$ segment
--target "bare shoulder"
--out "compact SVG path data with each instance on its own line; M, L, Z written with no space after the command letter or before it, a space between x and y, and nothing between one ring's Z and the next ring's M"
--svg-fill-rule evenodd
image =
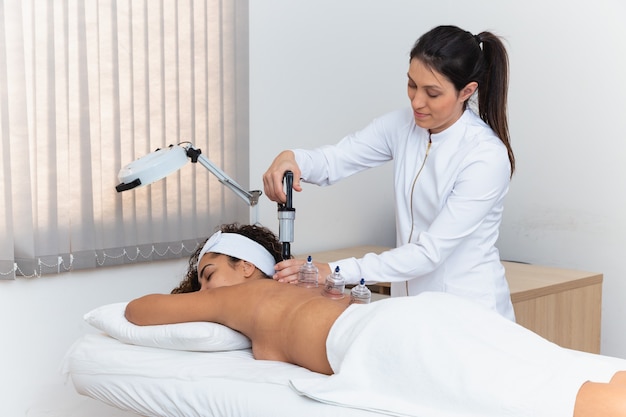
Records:
M274 322L284 325L292 319L304 315L313 316L314 312L325 311L343 311L347 304L347 299L337 301L323 296L320 288L303 288L292 284L282 283L268 279L260 279L229 287L223 287L214 290L221 305L222 312L228 312L229 317L223 317L227 325L235 323L230 320L237 316L240 321L245 320L247 315L252 315L257 325L260 320L268 324Z
M338 303L321 295L321 289L307 289L269 279L256 279L245 283L189 293L177 294L151 294L132 301L127 305L126 318L133 323L140 325L166 324L197 321L209 321L224 324L242 331L253 321L257 323L261 317L266 324L280 317L290 317L303 310L335 308Z

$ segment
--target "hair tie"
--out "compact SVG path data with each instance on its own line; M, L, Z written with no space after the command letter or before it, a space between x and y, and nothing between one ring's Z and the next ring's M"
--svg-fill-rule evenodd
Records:
M480 45L482 42L481 38L480 40L480 35L473 35L473 37L478 44L480 47Z

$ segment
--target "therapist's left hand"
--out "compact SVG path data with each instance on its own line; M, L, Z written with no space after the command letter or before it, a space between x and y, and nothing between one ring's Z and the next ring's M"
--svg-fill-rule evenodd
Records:
M302 265L306 264L306 260L302 259L289 259L280 262L275 265L276 272L272 278L275 280L286 283L296 284L298 280L298 273ZM329 264L323 263L313 262L319 271L318 279L318 283L323 285L327 276L331 273Z

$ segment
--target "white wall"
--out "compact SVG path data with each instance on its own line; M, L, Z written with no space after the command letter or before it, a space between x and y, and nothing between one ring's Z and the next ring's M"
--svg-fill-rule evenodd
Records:
M626 142L620 133L626 131L625 103L626 45L626 6L619 0L578 1L446 1L430 2L414 0L250 0L251 121L251 189L262 188L261 175L280 150L291 147L310 147L334 142L381 113L406 105L405 89L408 52L418 35L438 24L456 24L474 32L489 28L507 38L511 60L510 125L519 166L509 195L499 244L503 258L604 272L603 353L626 358L626 335L623 331L626 265L620 262L626 248L626 197L620 193L626 186L626 165L620 163L626 153ZM79 335L93 330L82 322L82 314L97 305L131 299L147 292L168 292L180 279L185 268L185 261L165 261L152 264L118 267L29 280L0 282L0 416L15 417L109 417L127 415L80 397L65 385L57 369L66 350ZM390 167L382 167L324 189L308 186L293 198L296 211L294 252L303 253L360 243L392 245L394 240ZM256 216L262 223L277 230L276 205L263 198Z
M510 54L511 72L509 107L511 136L519 165L507 201L499 245L503 258L604 273L602 353L626 358L626 332L622 331L626 312L626 264L621 261L626 251L626 140L626 76L626 3L620 0L489 1L345 0L319 0L313 1L274 0L251 2L251 187L262 187L261 176L279 150L294 147L312 147L335 142L381 113L409 103L405 96L407 54L418 35L439 24L456 24L474 33L489 29L505 37ZM393 244L392 198L389 166L324 189L308 185L303 193L293 195L296 212L294 251L299 253L356 243ZM259 217L263 224L276 224L276 207L264 198Z
M295 147L310 147L334 142L352 131L362 127L374 117L405 104L405 82L409 50L416 32L408 25L396 25L397 19L404 20L401 6L411 2L363 1L281 1L250 1L250 18L251 188L262 188L261 175L281 149ZM294 193L293 200L296 209L294 253L309 252L324 248L334 248L366 242L384 245L395 245L391 165L365 172L326 189L304 184L304 193ZM263 224L277 226L276 204L263 197L260 218Z

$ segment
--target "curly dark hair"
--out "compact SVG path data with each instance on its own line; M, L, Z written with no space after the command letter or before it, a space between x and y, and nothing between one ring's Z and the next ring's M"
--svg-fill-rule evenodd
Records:
M282 245L277 236L268 228L258 225L241 225L237 223L224 224L216 228L216 231L220 231L223 233L234 233L242 235L262 245L273 256L276 263L282 261ZM194 292L200 290L200 284L198 278L197 264L199 254L208 237L196 250L189 259L188 269L184 278L177 287L171 291L172 294ZM241 260L237 258L229 256L230 262L233 264Z

